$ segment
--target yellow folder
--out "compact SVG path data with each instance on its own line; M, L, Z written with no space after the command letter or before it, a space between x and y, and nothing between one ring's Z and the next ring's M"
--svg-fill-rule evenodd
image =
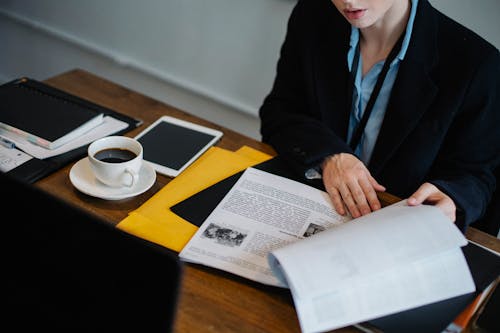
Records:
M190 166L166 185L141 206L132 212L116 226L118 228L136 236L179 252L199 228L174 213L169 208L204 189L246 168L268 160L271 156L247 146L243 146L235 152L217 147L212 147Z

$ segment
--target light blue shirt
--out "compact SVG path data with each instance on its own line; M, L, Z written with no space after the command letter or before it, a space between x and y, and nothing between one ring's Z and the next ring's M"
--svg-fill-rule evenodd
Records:
M360 141L354 152L365 164L369 163L385 114L387 106L393 85L396 78L400 63L404 58L409 44L418 3L418 0L412 0L412 5L410 15L405 34L400 51L391 64L384 82L374 105ZM384 60L377 62L363 78L362 72L362 58L359 56L359 61L355 76L353 94L353 110L351 111L348 132L348 143L350 140L354 131L361 119L380 72L384 64ZM349 70L352 71L354 57L359 48L357 47L359 42L359 29L352 26L350 41L350 48L347 55Z

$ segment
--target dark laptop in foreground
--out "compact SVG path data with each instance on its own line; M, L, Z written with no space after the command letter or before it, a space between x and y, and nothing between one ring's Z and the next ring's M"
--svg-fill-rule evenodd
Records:
M2 299L8 300L4 305L4 327L11 327L13 332L41 331L50 332L170 332L173 328L182 271L181 263L173 252L120 231L101 220L65 203L30 185L26 185L0 173L0 183L3 194L2 209L3 261L2 259L3 283Z

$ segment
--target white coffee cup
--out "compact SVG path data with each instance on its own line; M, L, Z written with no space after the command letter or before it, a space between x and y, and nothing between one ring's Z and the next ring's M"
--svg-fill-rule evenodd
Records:
M124 136L108 136L97 140L91 143L88 148L88 158L92 169L96 178L101 182L111 187L132 187L139 182L139 172L143 163L143 146L135 139Z

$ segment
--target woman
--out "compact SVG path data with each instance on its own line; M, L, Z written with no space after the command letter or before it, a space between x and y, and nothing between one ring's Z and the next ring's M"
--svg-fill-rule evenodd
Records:
M286 38L282 47L273 88L260 109L262 140L270 144L300 172L309 178L318 171L337 211L341 214L350 213L354 218L381 208L375 192L386 191L408 200L410 206L425 203L436 205L462 229L483 215L495 187L494 169L500 162L500 131L496 128L500 122L499 84L500 62L498 50L471 31L440 13L424 0L299 0L290 17Z

